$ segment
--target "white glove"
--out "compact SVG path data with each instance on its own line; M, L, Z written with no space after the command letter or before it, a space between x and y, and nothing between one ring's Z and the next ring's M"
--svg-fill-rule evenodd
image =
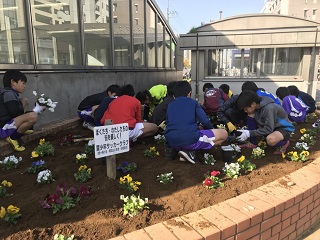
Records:
M46 108L46 106L42 106L37 103L39 102L36 102L36 105L33 109L33 111L39 114L45 110Z
M250 134L248 130L236 130L243 133L238 137L237 136L237 140L242 141L243 142L247 140L248 137L249 139L250 135Z

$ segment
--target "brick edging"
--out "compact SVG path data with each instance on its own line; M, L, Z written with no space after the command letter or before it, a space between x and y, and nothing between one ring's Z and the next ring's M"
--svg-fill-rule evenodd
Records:
M62 121L57 122L42 126L38 129L35 130L33 134L27 135L22 137L23 142L28 142L34 140L38 138L44 137L49 134L68 129L73 128L77 126L81 123L80 119L77 117L71 117L73 118L66 119ZM9 143L4 140L6 139L0 139L0 156L5 156L14 152L13 148L11 147Z
M135 239L144 240L150 239L154 240L195 239L228 240L235 239L239 240L256 239L294 239L310 228L315 223L320 219L320 157L311 163L288 175L270 183L236 197L189 214L171 219L112 239L113 240L131 240Z

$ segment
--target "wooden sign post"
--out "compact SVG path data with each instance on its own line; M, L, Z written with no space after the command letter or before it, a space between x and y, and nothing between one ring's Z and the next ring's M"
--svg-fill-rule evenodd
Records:
M116 154L130 151L129 150L129 128L127 123L117 124L112 124L112 120L105 120L105 126L94 127L95 158L100 158L105 157L106 165L106 173L109 178L116 179Z
M106 173L108 177L112 179L116 179L116 156L114 153L113 155L107 156L106 159ZM106 120L105 121L105 125L111 125L113 124L112 120L108 119Z

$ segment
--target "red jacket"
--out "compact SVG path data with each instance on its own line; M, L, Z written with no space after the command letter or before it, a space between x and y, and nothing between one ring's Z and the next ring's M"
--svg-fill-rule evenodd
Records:
M223 104L229 98L221 89L217 88L211 88L207 90L204 95L204 101L202 105L202 107L207 114L211 114L216 113Z
M111 102L108 108L105 112L103 116L100 121L100 122L103 126L105 122L105 120L110 119L113 121L113 124L128 123L130 129L134 128L136 123L138 122L142 122L141 115L141 105L140 101L133 97L126 95L124 95L117 98Z

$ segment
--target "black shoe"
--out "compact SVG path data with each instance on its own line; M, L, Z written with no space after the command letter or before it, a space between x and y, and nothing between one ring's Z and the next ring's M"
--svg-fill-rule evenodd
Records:
M182 158L187 161L193 164L195 164L195 152L193 151L179 151L178 153L180 157L180 159Z

